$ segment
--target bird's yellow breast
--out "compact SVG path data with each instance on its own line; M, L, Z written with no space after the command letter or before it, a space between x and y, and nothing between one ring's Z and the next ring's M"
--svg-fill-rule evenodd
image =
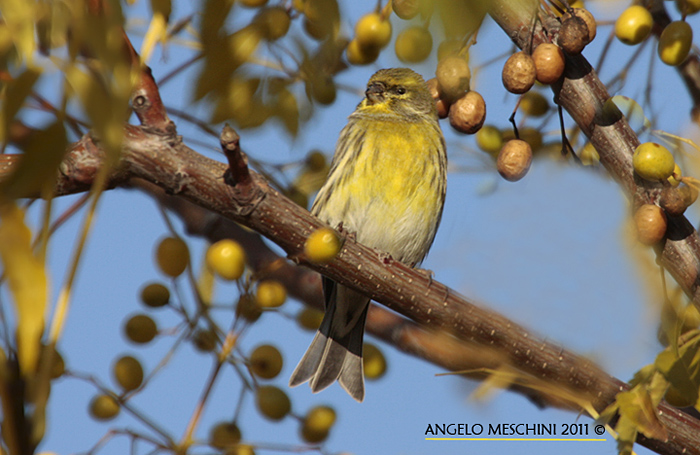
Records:
M411 264L421 261L432 243L441 213L444 200L445 180L444 145L438 127L427 123L358 120L347 133L355 136L344 145L360 149L355 153L343 153L343 159L354 159L353 164L341 166L348 171L341 176L330 176L337 179L332 193L318 196L329 198L318 211L318 215L335 225L342 221L345 228L355 233L359 242L389 252L395 259Z

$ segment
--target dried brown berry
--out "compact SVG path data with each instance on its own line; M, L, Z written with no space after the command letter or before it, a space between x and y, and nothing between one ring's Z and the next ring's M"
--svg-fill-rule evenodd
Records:
M502 80L505 88L512 93L519 94L525 93L531 88L535 81L535 66L532 57L521 51L510 56L504 65L502 76Z
M596 21L592 14L587 10L583 8L573 8L571 12L567 12L562 18L565 19L572 16L576 16L584 20L586 24L588 32L587 39L587 44L591 42L595 37L597 32L597 28Z
M475 134L482 126L486 117L486 106L483 98L477 91L470 91L452 104L449 109L449 118L451 126L460 132L468 134Z
M505 179L512 182L518 181L525 176L529 169L532 161L532 149L528 143L519 139L512 139L505 143L498 155L497 162L497 168L500 175Z
M652 204L643 204L635 213L634 218L638 239L642 244L649 245L653 245L662 240L665 234L667 226L666 216L664 212L659 206Z
M435 101L438 114L439 118L443 119L447 117L449 113L450 103L447 101L441 98L438 82L436 78L431 78L426 82L431 95Z
M683 215L687 207L685 198L682 191L678 188L669 187L665 187L662 191L659 201L660 205L668 215L673 216Z
M690 206L697 200L698 196L698 191L695 187L686 185L685 184L678 187L682 194L684 198L686 206Z
M562 25L559 32L559 44L562 49L568 53L574 55L580 54L587 44L588 42L589 31L587 26L585 20L577 16L568 16L562 21Z
M557 45L550 43L542 43L535 48L532 57L536 71L536 80L543 84L551 84L557 81L563 73L565 67L565 63L563 51Z

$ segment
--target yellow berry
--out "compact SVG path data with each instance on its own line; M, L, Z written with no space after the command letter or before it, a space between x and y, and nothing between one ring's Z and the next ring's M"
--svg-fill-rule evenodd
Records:
M439 61L436 71L436 77L438 84L440 94L450 102L458 99L465 95L470 89L471 72L467 60L463 57L455 55L451 56Z
M306 307L298 313L296 319L301 328L311 331L316 331L319 327L323 319L324 313L320 311L313 308Z
M194 334L192 340L195 348L202 352L210 352L214 350L217 346L219 339L215 331L207 329L198 329Z
M120 357L113 367L113 376L117 382L124 391L129 391L134 390L141 386L143 381L144 373L141 363L135 358L129 355Z
M260 7L266 4L268 0L237 0L238 4L239 3L243 6L251 8Z
M232 449L241 441L241 432L237 425L233 422L219 422L210 430L209 439L209 445L217 449Z
M233 450L231 451L225 452L229 455L255 455L254 447L250 445L246 444L237 444Z
M627 8L618 18L615 24L615 34L619 40L625 44L632 45L638 44L645 40L649 35L651 31L653 23L653 19L649 11L641 5L634 5Z
M332 427L336 420L336 413L333 408L326 406L317 406L309 410L304 419L304 424L317 431L327 431Z
M636 173L641 177L647 180L656 181L667 179L672 175L675 167L675 162L673 156L670 151L663 146L656 143L648 142L639 145L636 149L633 156L633 166Z
M183 273L189 262L189 251L187 245L182 239L174 237L165 237L158 245L156 253L156 257L158 265L162 272L171 277L176 277Z
M423 27L417 26L412 26L405 29L397 36L395 44L395 52L400 61L407 63L418 63L424 61L429 56L432 49L433 40L429 31Z
M490 154L495 155L499 152L503 144L503 136L501 131L496 127L492 125L485 125L477 132L475 137L477 145L480 149Z
M113 419L119 414L120 408L119 403L111 395L101 394L94 397L91 401L89 408L90 415L97 420L105 421Z
M49 372L51 379L56 379L65 373L65 361L60 353L52 343L47 345L42 345L39 361L42 366L46 362L51 362ZM0 348L0 363L6 360L5 355Z
M543 138L542 134L540 130L536 128L527 126L518 129L519 134L519 138L529 144L533 152L537 151L541 149L543 144ZM508 141L515 138L515 134L513 130L509 128L502 132L504 141Z
M313 76L312 74L310 82L307 86L311 97L320 104L325 105L331 104L335 101L337 94L336 84L331 76L322 74L318 74Z
M141 344L150 342L157 334L157 326L154 320L146 314L138 314L131 317L126 323L124 327L124 332L128 339L135 343Z
M340 252L341 242L335 231L329 228L320 228L309 235L304 246L304 252L309 261L316 263L326 263L333 259Z
M374 345L366 342L363 347L363 359L364 374L366 378L372 380L381 378L385 374L387 366L386 360L382 352Z
M271 379L277 376L280 372L283 366L283 359L282 355L278 349L271 345L265 344L255 348L251 354L249 360L250 367L254 374L265 379Z
M324 153L318 150L311 150L305 159L305 164L307 168L311 171L316 172L322 171L327 171L327 161L326 157Z
M206 255L206 260L207 264L217 275L226 280L237 280L242 276L244 271L246 258L244 250L239 243L229 239L223 239L209 246Z
M355 65L366 65L374 62L378 58L380 49L377 47L362 47L356 38L348 43L346 50L346 56L350 64Z
M578 155L583 165L590 166L598 164L600 160L599 154L593 145L588 141Z
M244 294L240 297L236 307L235 313L237 317L241 317L249 322L254 322L258 320L262 314L262 308L258 304L256 299L249 295Z
M659 39L658 46L658 53L661 60L668 65L675 66L679 65L687 59L692 45L693 33L691 27L684 21L674 21L665 27Z
M527 115L535 117L540 117L546 114L549 110L549 104L546 98L541 93L534 91L530 91L524 94L523 94L520 100L519 108Z
M167 287L159 283L150 283L143 288L141 292L141 300L146 306L154 308L164 306L169 303L170 293Z
M313 443L317 443L327 439L330 430L336 419L336 414L333 408L326 406L316 406L309 411L304 418L301 431L302 437L306 442Z
M272 420L280 420L286 416L291 410L291 403L286 393L278 387L270 385L257 387L256 396L256 403L259 410L264 416Z
M254 22L261 26L264 38L270 41L274 41L282 37L287 34L291 23L291 19L289 13L284 7L278 6L273 6L261 10L254 19Z
M697 13L700 9L700 0L675 0L676 8L677 6L678 11L685 15L691 15Z
M400 18L405 20L409 20L416 16L420 10L420 0L392 0L392 8L396 15Z
M671 186L675 188L679 186L681 182L682 176L682 172L678 164L675 164L674 169L674 170L671 176L667 179Z
M383 19L379 13L373 12L365 15L359 19L355 27L355 38L361 47L368 47L383 48L388 44L391 38L392 30L391 23L387 20Z
M336 0L305 0L304 5L304 13L305 17L304 26L307 33L313 38L320 40L330 36L334 37L337 36L340 26L340 13L338 4Z
M259 283L257 287L256 298L257 303L263 308L275 308L280 306L286 301L286 289L282 284L274 280L267 280Z
M665 234L667 226L666 216L663 210L658 206L654 204L644 204L635 212L634 217L638 240L645 245L653 245L662 240Z

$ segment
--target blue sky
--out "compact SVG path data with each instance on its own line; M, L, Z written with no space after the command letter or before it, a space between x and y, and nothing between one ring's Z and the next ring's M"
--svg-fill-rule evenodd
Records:
M443 120L451 163L470 166L470 170L450 173L443 222L424 267L435 272L436 279L542 335L546 339L591 358L616 377L628 381L637 369L653 360L660 347L656 339L657 310L625 240L629 205L617 186L603 173L542 159L536 159L529 174L519 183L504 182L476 147L472 137L454 135ZM337 409L338 421L323 449L324 453L449 454L480 453L616 453L615 443L608 434L605 442L437 442L424 440L428 424L457 423L491 425L503 423L556 424L561 431L564 424L593 422L570 412L540 410L519 395L503 392L482 403L468 398L479 384L454 377L435 376L443 370L382 345L390 364L385 378L368 384L365 402L357 405L336 385L315 396L304 386L288 390L295 414L302 415L312 406L325 403ZM92 375L114 388L109 369L117 356L127 352L141 359L147 371L153 370L176 339L166 334L143 348L126 342L120 331L129 314L143 311L138 301L139 289L148 281L165 279L152 262L156 241L168 232L155 203L140 192L120 189L106 192L101 200L96 223L83 259L67 327L59 346L71 371ZM331 156L338 133L360 98L364 83L376 69L401 65L387 48L376 64L342 73L337 80L359 91L340 91L335 106L320 109L295 140L290 140L276 124L241 132L243 147L252 157L280 164L300 159L313 147ZM178 438L183 433L210 372L211 360L184 345L149 385L131 403ZM124 412L111 423L97 423L87 415L87 405L96 391L92 385L74 378L62 378L53 385L47 435L40 449L63 454L86 452L112 428L145 431L143 425ZM288 377L313 336L300 330L287 316L295 314L302 305L289 301L280 314L267 314L242 337L239 347L246 353L262 342L278 345L286 361L281 375L270 383L286 388ZM651 107L657 115L656 128L683 135L695 134L689 122L690 103L675 71L657 61L654 66ZM260 417L250 395L242 401L239 424L245 441L259 445L258 454L287 452L300 446L297 421L290 417L277 424ZM487 122L504 128L517 98L505 92L499 80L502 60L477 72L471 86L483 95L487 104ZM211 424L234 417L242 381L229 367L215 385L197 436L204 439ZM51 281L54 299L84 216L82 211L58 231L50 248ZM488 20L470 56L474 66L508 52L512 47L504 34ZM206 118L207 105L191 103L191 88L196 72L191 72L162 88L166 104ZM641 100L654 47L649 45L630 71L628 83L618 93ZM204 136L195 128L176 118L180 135L209 143L192 147L221 161L216 138ZM162 60L159 52L151 64L157 79L188 57L174 45ZM601 78L606 82L615 74L631 49L615 42ZM99 449L99 454L122 454L131 448L126 436L117 436ZM595 63L611 27L600 27L597 40L583 53ZM364 1L345 6L349 24L374 7L374 2ZM165 309L151 312L161 328L173 328L179 321L172 311ZM599 1L590 7L599 19L613 19L625 3L601 10ZM188 239L197 271L206 244L198 239ZM231 304L237 296L233 287L217 287L216 301ZM412 67L429 79L434 73L435 61ZM185 300L192 304L191 288L186 282L178 283ZM72 197L58 199L56 214L76 200ZM186 2L176 3L176 18L184 16ZM143 0L136 7L135 17L145 17ZM557 135L556 123L550 120L545 129ZM394 16L394 36L404 24ZM146 445L136 445L136 453L148 453ZM137 44L141 40L138 32L131 35Z

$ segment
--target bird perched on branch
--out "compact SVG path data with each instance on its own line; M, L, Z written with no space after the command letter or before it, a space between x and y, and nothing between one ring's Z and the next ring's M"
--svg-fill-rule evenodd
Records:
M339 138L327 180L316 197L311 212L334 227L341 225L343 230L354 235L357 242L390 254L392 258L413 267L422 261L433 242L441 217L445 198L447 161L445 143L439 124L435 103L422 77L409 68L381 69L370 78L363 99L351 115ZM313 392L321 391L337 380L354 399L361 402L364 398L364 382L362 356L364 326L370 299L359 292L324 277L325 315L315 338L291 376L290 387L309 381Z

